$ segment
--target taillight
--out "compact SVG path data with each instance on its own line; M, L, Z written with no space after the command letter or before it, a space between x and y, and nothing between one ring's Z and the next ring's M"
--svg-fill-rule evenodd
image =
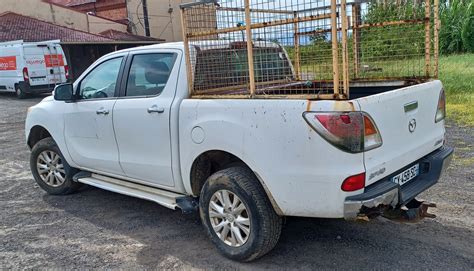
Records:
M350 192L355 191L361 189L365 187L365 173L361 173L361 174L356 175L346 178L343 182L341 186L341 188L343 191Z
M24 67L23 70L23 77L24 81L28 83L29 81L29 76L27 67Z
M446 113L446 101L444 89L442 89L440 94L438 103L437 108L436 116L435 117L435 121L436 123L440 121L445 119Z
M382 141L381 136L374 122L368 114L363 112L305 112L303 115L304 118L311 127L327 141L336 147L344 151L355 153L366 151L376 148L382 145Z
M66 65L64 66L65 74L66 79L70 79L69 76L69 69L68 65Z

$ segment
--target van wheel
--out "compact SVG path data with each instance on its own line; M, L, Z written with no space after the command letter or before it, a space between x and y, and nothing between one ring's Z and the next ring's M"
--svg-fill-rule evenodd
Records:
M30 159L30 167L34 178L40 187L48 193L54 195L64 195L72 193L78 190L81 186L81 184L73 181L73 177L78 171L77 169L70 167L64 158L54 140L50 137L43 139L36 143L32 149Z
M18 86L15 86L15 91L17 98L22 99L28 98L27 97L28 95L22 90L20 86L16 85Z
M250 169L242 167L232 167L220 171L210 176L202 189L200 197L200 215L203 224L212 241L223 255L231 259L241 261L251 261L264 255L274 248L280 236L282 224L282 219L275 212L263 188Z

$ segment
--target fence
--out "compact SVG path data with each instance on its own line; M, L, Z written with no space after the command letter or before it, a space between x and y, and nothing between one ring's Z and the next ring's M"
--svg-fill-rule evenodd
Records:
M438 64L439 0L354 1L336 0L203 0L195 3L181 5L183 32L189 81L190 96L198 98L271 98L350 99L350 87L358 83L396 81L401 81L405 84L422 82L438 76Z

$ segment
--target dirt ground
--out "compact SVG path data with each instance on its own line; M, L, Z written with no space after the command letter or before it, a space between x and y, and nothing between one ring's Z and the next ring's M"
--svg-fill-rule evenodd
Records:
M231 261L219 255L204 233L197 215L183 215L178 211L173 211L153 203L89 187L75 194L67 196L49 196L35 184L29 170L28 162L29 152L24 139L24 121L27 108L39 102L39 98L17 100L11 95L0 93L0 269L23 268L50 268L81 269L98 268L149 269L153 268L180 269L301 269L412 269L474 270L474 222L473 218L474 194L474 129L459 127L448 121L448 142L457 148L453 164L438 184L421 196L438 204L437 219L425 220L418 224L400 224L381 219L365 223L351 223L340 220L293 218L287 219L279 242L275 249L263 258L255 262L243 264Z

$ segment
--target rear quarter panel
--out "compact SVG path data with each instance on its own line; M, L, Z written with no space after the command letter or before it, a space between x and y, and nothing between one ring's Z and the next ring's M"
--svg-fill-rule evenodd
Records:
M181 170L186 190L191 194L190 173L193 162L200 154L210 150L220 150L228 152L240 158L253 170L263 183L284 215L293 216L323 217L338 218L343 217L343 201L350 193L341 192L340 186L345 178L365 171L362 154L351 154L340 151L321 138L303 119L302 112L307 111L358 110L349 102L292 100L211 100L185 99L182 103L179 117ZM201 143L197 139L196 133L200 129L204 135Z

